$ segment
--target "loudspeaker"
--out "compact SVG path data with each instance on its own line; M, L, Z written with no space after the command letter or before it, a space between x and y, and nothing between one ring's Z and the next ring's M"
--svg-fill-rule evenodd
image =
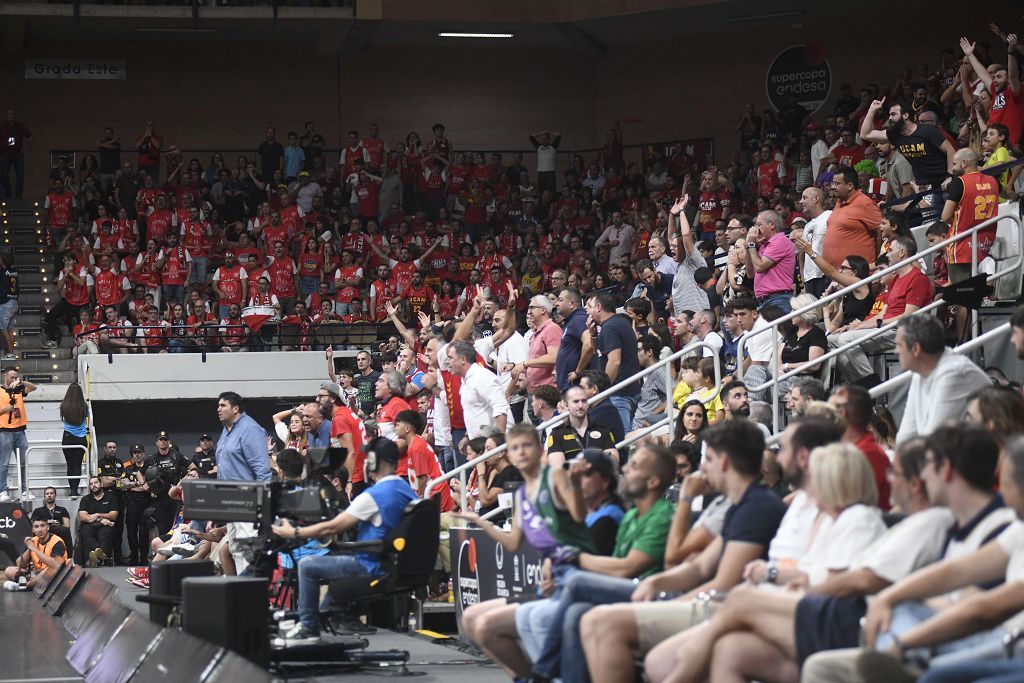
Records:
M147 655L155 639L159 637L163 628L148 621L132 611L99 653L90 659L85 677L85 683L126 683ZM189 655L186 651L181 653L183 659Z
M138 683L155 683L161 681L175 682L179 681L200 682L208 672L212 671L217 663L227 651L223 648L170 628L164 628L161 633L140 665L129 680Z
M66 562L60 567L54 575L49 578L45 585L41 585L41 589L36 592L36 595L42 600L45 605L51 595L66 577L68 573L74 565L70 562Z
M97 616L100 605L112 599L116 590L113 585L93 574L69 597L62 611L64 627L72 636L77 637L93 619Z
M78 566L73 566L67 573L62 581L59 583L44 604L51 616L60 616L69 598L77 589L81 584L89 578L82 568Z
M191 577L209 577L214 575L214 566L212 562L207 560L175 560L177 561L153 563L150 567L150 581L149 596L154 597L181 597L182 580ZM172 607L168 605L149 604L149 620L161 626L167 626Z
M226 650L223 657L200 683L270 683L271 679L270 673L230 650Z
M66 659L79 674L84 676L98 659L100 654L127 619L130 613L128 609L118 604L113 600L108 600L100 605L95 616L83 630L66 654Z
M182 583L183 608L182 613L182 631L232 650L261 666L266 666L269 660L268 595L268 580L259 578L237 577L215 577L211 578L185 578Z

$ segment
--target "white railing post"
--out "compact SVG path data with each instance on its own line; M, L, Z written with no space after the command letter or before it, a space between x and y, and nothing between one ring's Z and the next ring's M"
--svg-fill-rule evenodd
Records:
M673 364L670 362L665 364L666 382L666 416L671 426L674 410L674 403L673 399L674 387Z

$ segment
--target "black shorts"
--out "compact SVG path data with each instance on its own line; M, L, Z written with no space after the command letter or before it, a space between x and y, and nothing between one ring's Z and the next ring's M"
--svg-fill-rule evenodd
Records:
M798 665L801 667L807 658L820 651L860 647L860 620L866 613L866 601L861 597L840 598L832 596L808 595L801 599L797 606L794 633Z

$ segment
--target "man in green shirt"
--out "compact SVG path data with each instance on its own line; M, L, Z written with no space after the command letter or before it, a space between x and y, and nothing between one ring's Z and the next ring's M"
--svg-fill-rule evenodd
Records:
M560 675L565 681L584 680L577 676L586 674L586 664L580 648L578 623L584 613L594 605L627 600L635 588L634 577L642 578L661 570L667 536L674 513L673 507L663 496L675 479L675 461L668 449L655 445L645 445L638 450L623 468L624 494L635 504L619 525L613 556L607 557L582 552L578 562L580 570L564 575L562 585L555 597L520 605L515 615L518 634L527 654L534 663L534 671L539 677L554 678Z

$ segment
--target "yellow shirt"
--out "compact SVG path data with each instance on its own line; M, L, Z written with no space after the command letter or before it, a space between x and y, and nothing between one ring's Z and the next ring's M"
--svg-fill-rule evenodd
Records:
M986 168L1006 163L1013 160L1007 147L1000 147L985 162L982 168ZM1010 171L1008 170L1000 174L998 177L1001 189L1005 189L1010 177ZM998 201L1001 203L1007 201L1004 197L1000 196Z
M707 418L709 423L715 420L719 411L723 410L724 406L720 396L720 389L716 387L702 389L694 393L693 398L702 402L707 412Z
M685 404L693 390L685 381L680 381L675 388L673 392L673 401L676 408L679 409Z

